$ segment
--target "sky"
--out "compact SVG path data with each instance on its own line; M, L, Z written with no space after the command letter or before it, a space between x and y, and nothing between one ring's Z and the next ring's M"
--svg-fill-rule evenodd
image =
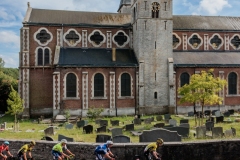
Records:
M19 64L20 40L20 31L25 14L27 10L27 2L30 2L30 6L33 8L48 9L65 10L84 11L107 12L116 12L119 6L120 0L0 0L0 56L5 62L5 68L18 68ZM240 0L173 0L173 15L193 15L216 16L240 16Z

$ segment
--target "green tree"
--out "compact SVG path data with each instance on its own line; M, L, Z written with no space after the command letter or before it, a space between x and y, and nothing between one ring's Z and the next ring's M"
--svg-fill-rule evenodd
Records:
M3 68L5 64L4 60L0 57L0 69L2 69Z
M201 106L202 112L203 114L203 109L205 105L222 104L222 98L218 96L219 91L221 91L227 84L226 80L221 79L218 77L214 78L212 72L213 74L213 69L211 69L207 72L202 70L200 74L195 74L191 76L189 84L185 84L184 86L179 88L178 91L179 95L181 95L180 103L191 102L189 103L194 103L198 102ZM203 118L202 120L202 125L203 123Z
M20 96L17 92L17 90L16 92L12 86L11 87L11 91L9 95L9 98L7 100L8 107L8 111L5 113L9 114L14 115L14 131L17 131L17 115L23 112L24 108L23 107L23 101L20 97Z

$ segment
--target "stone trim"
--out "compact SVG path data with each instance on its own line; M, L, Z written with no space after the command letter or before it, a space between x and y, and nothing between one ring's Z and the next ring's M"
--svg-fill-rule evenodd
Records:
M65 42L69 45L67 46L74 47L81 41L81 35L74 29L73 28L69 29L65 34L64 32L63 38L64 42ZM68 40L65 39L67 38L65 38L67 34L68 34L72 31L73 31L79 36L79 40L74 43L75 44L70 44Z
M107 48L112 48L112 31L107 31Z
M233 49L236 50L240 50L240 46L237 48L231 43L232 39L236 36L238 36L240 39L240 34L235 34L230 38L229 42Z
M187 50L187 46L188 42L187 43L188 39L187 41L188 37L187 39L187 34L183 33L185 34L182 34L183 44L182 42L183 48L183 50L186 51Z
M57 29L57 46L61 46L62 48L63 44L62 42L63 38L63 34L62 29Z
M90 33L88 37L88 41L95 47L99 47L103 45L102 44L106 42L106 37L100 30L96 29L97 30L93 30L92 33ZM90 38L93 34L94 35L95 32L99 32L101 36L102 34L103 38L103 40L99 45L95 44L93 41L92 42Z
M72 72L68 72L64 75L63 82L63 90L64 94L63 98L66 99L80 99L79 94L79 79L76 73ZM73 73L76 77L77 78L76 81L76 97L67 97L66 94L66 85L67 81L66 80L67 76L69 73Z
M88 35L87 30L82 30L82 46L83 48L87 48L88 47L88 43L87 38L88 37L87 33Z
M227 84L226 87L226 98L228 96L229 97L239 95L239 76L237 72L231 71L233 72L230 72L228 73L226 79L228 85L228 78L230 73L235 73L237 76L237 85L236 83L237 87L237 93L233 95L229 94L229 88Z
M88 109L88 72L82 72L82 108L84 109Z
M223 45L224 40L223 39L218 33L216 33L212 35L209 39L209 45L215 50L219 50ZM216 48L215 49L213 45L212 45L210 41L211 41L211 40L214 36L218 36L219 38L220 40L221 38L222 43Z
M110 83L110 108L116 108L115 103L116 105L115 93L116 95L116 89L115 85L116 87L115 77L115 75L116 77L115 72L111 72L109 73L110 77L109 81Z
M61 93L60 92L60 72L54 72L53 75L53 110L60 109L59 102L60 104L60 97Z
M194 33L189 37L187 42L189 46L191 46L192 49L197 50L201 47L199 46L202 46L203 42L203 40L201 36L197 33ZM189 43L189 41L195 34L201 41L201 43L197 46L199 47L194 48L192 44Z
M133 78L131 74L127 72L123 72L119 75L118 80L118 89L119 87L118 94L118 99L130 99L128 98L133 99L134 98L133 94L134 96L133 91L133 84L134 86L133 82ZM129 74L131 79L130 78L131 84L130 83L131 90L130 88L131 92L131 95L129 96L122 96L121 93L121 78L122 74L124 74L125 73Z
M113 34L112 40L115 45L120 48L123 48L124 47L129 43L130 39L128 35L122 30L117 31L114 35ZM123 33L127 38L127 40L122 46L118 45L118 43L114 40L115 36L117 36L119 32L123 32Z
M174 47L172 48L175 49L176 49L181 45L182 41L180 37L179 38L178 34L174 33L172 34L174 35L179 39L179 43Z
M29 52L29 27L23 27L21 30L21 38L22 46L21 47L23 52Z
M40 28L35 32L33 37L36 42L41 46L47 46L49 43L50 42L52 41L53 37L52 33L50 31L49 32L47 28L43 27ZM41 43L36 37L37 34L40 33L41 30L46 30L47 33L50 34L50 39L44 44Z
M93 74L91 80L92 87L91 90L91 99L107 99L107 93L106 95L107 89L106 78L105 74L104 74L101 72L97 72ZM94 97L94 76L98 73L99 73L103 75L104 79L104 96L102 97Z
M23 84L22 90L23 88L23 97L22 97L24 101L24 105L23 103L24 108L29 108L29 76L30 72L29 69L24 68L23 71L23 82L22 86Z
M224 35L225 39L224 37L225 43L224 48L226 49L224 50L229 50L229 44L230 46L229 41L229 35L227 34Z
M211 46L209 39L209 35L208 34L204 34L204 49L205 51L209 50L209 48L208 41ZM210 37L210 39L211 39L211 38Z
M45 57L45 49L49 49L49 65L44 65L44 62L43 65L40 66L47 66L51 65L52 59L51 60L52 56L52 52L51 48L47 47L42 47L40 46L36 48L35 51L35 66L39 66L38 63L38 49L42 49L43 51L43 63L45 59L44 55Z
M219 92L219 98L220 96L223 100L222 101L222 105L225 105L224 92L225 94L225 87L222 87L224 88L220 91ZM219 77L222 81L223 80L225 79L224 75L224 71L219 71Z

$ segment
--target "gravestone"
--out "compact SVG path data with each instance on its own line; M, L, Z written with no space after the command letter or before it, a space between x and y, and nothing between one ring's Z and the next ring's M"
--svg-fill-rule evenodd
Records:
M111 125L114 126L119 126L119 120L110 120Z
M130 137L123 135L117 135L119 136L114 136L113 139L113 143L130 143Z
M157 117L156 115L156 120L158 121L162 121L163 119L162 115L158 115Z
M141 125L141 119L139 118L135 118L133 121L134 124L137 125Z
M205 123L206 129L206 131L212 131L212 129L214 126L214 122L210 121Z
M133 131L134 129L134 124L128 124L126 125L125 126L125 130L128 131Z
M122 128L114 128L110 131L112 132L112 137L114 137L118 135L122 135Z
M233 133L232 129L230 129L225 131L224 132L224 136L227 137L233 137Z
M54 141L52 137L48 136L44 136L41 140L52 141Z
M6 130L6 126L3 122L1 125L1 128L2 130Z
M220 111L216 111L215 114L216 118L217 117L223 116L221 112Z
M97 134L98 133L102 132L106 132L106 126L102 126L96 129Z
M236 129L232 127L231 127L233 134L233 136L236 136Z
M188 117L193 117L194 116L194 112L188 112Z
M210 116L211 114L211 110L205 110L204 113L205 116Z
M77 128L80 128L88 124L88 121L84 120L81 120L77 122Z
M171 119L171 115L169 114L164 114L164 120L168 120Z
M216 112L220 110L212 110L212 115L215 116L216 116L215 113Z
M100 120L99 125L102 126L108 126L108 120Z
M48 128L44 130L45 136L50 135L54 135L54 127L48 127Z
M165 141L163 142L181 142L181 136L175 131L170 131L165 129L159 128L161 129L146 130L145 129L141 135L139 135L139 142L155 142L157 138L161 138Z
M143 133L140 131L131 131L132 135L137 136L141 135Z
M234 109L231 109L227 111L231 114L229 115L234 115Z
M199 138L197 139L201 138L205 138L206 136L206 127L204 126L199 126L201 127L197 127L196 130L196 138Z
M181 127L183 127L190 128L190 124L188 123L182 123L178 126Z
M223 134L223 128L221 127L213 127L212 130L212 138L222 138Z
M177 126L177 121L174 119L170 119L169 122L169 124L175 126L173 127Z
M74 139L70 137L69 137L59 134L58 137L58 141L62 141L60 140L65 139L69 142L74 142Z
M73 129L73 124L69 123L70 124L65 125L65 129Z
M95 122L95 124L100 124L101 119L96 119Z
M57 122L66 122L66 117L63 115L58 115L56 116L54 121Z
M224 120L224 116L218 116L220 117L216 117L216 123L222 123Z
M189 128L185 127L175 126L176 127L172 127L164 128L171 131L177 131L177 133L183 137L187 138L188 136L189 138Z
M212 121L210 122L214 122L214 117L210 117L205 121L207 122Z
M159 128L161 128L165 126L165 123L156 123L154 126L154 127Z
M203 114L201 111L197 111L196 114L197 117L202 118Z
M224 117L230 117L230 113L231 112L227 111L223 113Z
M152 120L152 118L146 118L148 119L144 119L144 123L147 124L151 124Z
M189 120L187 119L181 119L180 122L180 124L185 123L189 123Z
M106 141L111 140L111 136L109 135L100 134L96 136L96 143L105 143Z
M91 125L87 125L83 127L83 133L84 133L88 134L93 133L93 126Z

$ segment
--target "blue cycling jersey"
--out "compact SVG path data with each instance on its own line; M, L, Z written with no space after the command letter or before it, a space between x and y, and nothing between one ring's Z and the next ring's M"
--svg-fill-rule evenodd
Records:
M96 147L95 152L99 154L105 154L111 150L108 148L106 143L101 145L100 145Z

